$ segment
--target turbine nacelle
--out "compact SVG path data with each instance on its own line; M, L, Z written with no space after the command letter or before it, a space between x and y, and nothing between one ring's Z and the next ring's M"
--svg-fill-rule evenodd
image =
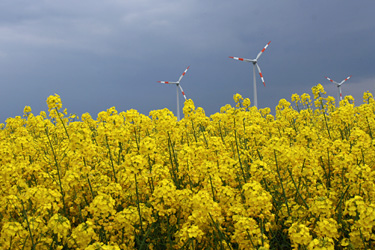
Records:
M258 71L262 81L262 82L265 87L265 82L259 66L258 64L258 60L263 53L267 48L269 45L271 41L269 42L268 42L264 48L260 51L255 59L249 59L245 58L233 57L230 56L229 58L233 58L232 59L246 62L250 62L253 63L255 69L255 67L256 67Z
M330 77L325 76L326 79L333 83L335 83L338 88L339 92L339 97L341 101L342 99L341 85L346 81L348 80L353 76L351 75L339 83L329 78Z
M255 59L251 59L235 57L228 57L230 58L241 61L254 63L253 64L254 76L254 81L253 85L254 91L254 104L257 108L257 96L256 85L256 81L255 72L257 68L263 84L265 87L265 82L262 73L258 64L258 60L263 53L267 48L269 45L271 41L269 42L268 42L264 48L260 51Z
M191 66L188 66L179 78L180 79L176 82L164 81L157 81L160 83L171 84L175 84L180 90L185 100L187 100L186 96L181 86L180 87L180 82L190 67Z
M180 84L180 82L188 70L190 66L188 66L179 78L177 82L163 81L157 81L160 83L171 84L175 84L177 88L177 114L178 120L180 120L180 116L179 103L179 95L178 90L180 90L185 100L187 100L187 98Z
M258 62L257 61L256 59L249 59L245 58L233 57L230 56L229 58L233 58L232 59L246 62L250 62L254 64Z

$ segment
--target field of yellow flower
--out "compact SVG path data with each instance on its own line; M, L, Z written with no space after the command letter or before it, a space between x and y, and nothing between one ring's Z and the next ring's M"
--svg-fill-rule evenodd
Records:
M312 90L314 97L305 94L292 96L292 104L284 99L280 101L274 117L268 108L258 110L238 94L234 95L235 107L226 105L217 113L207 117L202 108L196 108L191 100L185 101L184 118L179 121L168 109L151 111L148 117L133 110L119 113L114 107L102 112L94 119L87 113L78 119L63 109L60 97L56 95L47 98L48 113L32 114L30 106L25 107L23 117L8 118L0 130L0 249L276 249L375 249L375 101L370 93L364 93L364 104L355 107L353 98L348 96L336 107L333 97L326 97L322 85L316 85Z

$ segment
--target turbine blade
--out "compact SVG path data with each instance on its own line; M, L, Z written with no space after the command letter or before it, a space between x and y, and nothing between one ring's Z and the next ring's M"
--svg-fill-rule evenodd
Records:
M179 87L183 96L184 96L185 100L187 100L186 96L180 84L178 84Z
M265 83L262 73L258 64L256 63L257 68L262 81L264 86L266 86Z
M255 60L243 58L235 57L230 57L232 56L228 57L231 58L235 60L243 61L248 62L254 62Z
M271 42L271 41L267 43L264 48L260 51L255 60L258 60L259 58L262 54L267 48Z
M228 57L230 58L241 61L244 61L244 58L232 57Z
M346 81L350 79L352 75L350 75L350 76L343 80L340 84L340 85L344 83Z
M339 84L328 77L326 75L325 78L333 83L337 84L337 85Z
M190 67L189 65L182 74L179 79L178 82L179 83Z
M159 83L172 84L177 84L177 82L163 81L158 81Z

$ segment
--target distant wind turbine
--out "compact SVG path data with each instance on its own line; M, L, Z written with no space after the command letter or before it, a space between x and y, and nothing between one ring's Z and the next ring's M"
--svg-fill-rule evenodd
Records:
M262 73L258 64L258 60L262 54L267 48L269 45L271 41L270 42L266 44L266 45L259 53L255 59L250 59L234 57L229 57L236 60L248 62L252 62L253 64L253 83L254 101L254 106L257 107L257 96L256 77L256 68L257 68L262 81L264 86L265 86L265 82Z
M352 75L350 75L350 76L343 80L342 82L338 83L331 79L326 76L324 77L333 83L335 83L338 88L339 94L339 98L341 102L342 98L341 85L346 81L350 79Z
M184 72L182 74L177 82L162 81L158 81L159 83L172 84L176 84L177 103L177 116L178 120L180 120L180 116L179 99L179 88L182 94L186 101L186 99L187 99L185 94L180 84L180 82L181 80L188 70L190 66L188 66Z

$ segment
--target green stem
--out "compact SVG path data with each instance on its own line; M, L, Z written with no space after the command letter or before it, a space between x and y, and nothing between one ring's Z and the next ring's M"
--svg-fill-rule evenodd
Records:
M276 163L276 168L282 189L283 194L285 201L285 202L287 209L288 214L290 217L290 211L286 195L284 187L282 181L281 175L280 173L278 164L277 159L276 151L274 150L275 161Z
M219 130L220 136L224 145L225 145L225 141L223 137L221 126L220 121L219 121L218 125L219 123Z
M220 243L223 239L225 241L230 249L232 249L230 242L225 235L226 234L223 234L219 227L217 221L216 223L212 217L211 213L208 213L209 216L214 226L214 227L217 231L219 235L221 240L220 239Z
M135 180L136 190L137 202L137 206L139 218L140 223L141 233L143 234L142 218L141 215L140 201L139 197L138 186L136 175L137 174L134 174Z
M331 188L331 168L330 159L329 150L327 147L328 166L328 170L327 179L327 188Z
M25 221L26 220L29 233L32 243L32 249L35 250L35 245L33 237L31 230L30 225L27 214L25 209L24 204L22 200L20 200L22 205L22 208Z
M213 196L213 201L216 202L216 200L213 186L212 181L211 175L209 175L210 182L212 194Z
M369 131L369 136L370 134L371 139L373 139L373 137L371 129L368 118L366 115L366 119Z
M46 126L46 135L50 146L53 154L55 165L55 166L57 170L59 183L60 191L62 195L63 209L65 215L67 215L65 201L65 194L62 187L61 175L59 166L56 154L49 136L48 129Z
M296 186L296 182L295 182L291 171L287 166L287 171L288 171L294 185L299 196L302 200L306 208L309 209L309 207L306 202L304 198L302 196L297 185Z
M118 183L116 175L116 173L114 165L111 151L108 141L108 138L106 134L105 136L106 142L106 146L108 150L110 160L112 169L113 171L115 182Z
M70 139L69 135L64 122L63 121L60 115L60 111L59 113L56 107L55 109L62 124L64 128L66 134L68 138L69 139Z
M139 139L137 135L137 132L135 126L134 127L134 134L137 147L138 151L139 151L140 148L139 143ZM134 120L133 123L134 125Z
M321 109L323 113L325 123L328 133L330 139L332 139L331 136L330 131L328 125L326 114L325 115L325 110L323 108L323 103L322 99L320 99L321 105ZM320 93L319 96L320 97L321 97Z
M248 229L246 229L247 234L249 237L249 239L253 247L253 249L257 249L254 244L252 240L252 238L250 234Z
M173 177L175 184L178 189L180 189L180 187L177 174L176 172L178 172L177 161L175 157L173 156L174 154L174 152L172 152L173 148L172 142L171 141L169 131L168 134L168 148L170 157L171 167L171 176ZM176 165L176 167L175 168L173 163L174 161ZM175 158L175 161L174 160Z
M236 130L234 130L235 136L236 147L239 161L240 167L242 172L243 178L246 184L246 182L247 182L245 173L243 168L241 159L240 154L239 148L237 140L237 134Z
M197 138L195 129L193 120L191 120L193 132L196 143L197 142Z
M92 187L91 182L89 176L89 174L86 174L86 176L89 186L92 197L93 200L95 197ZM85 158L83 158L84 166L87 167L87 164Z

